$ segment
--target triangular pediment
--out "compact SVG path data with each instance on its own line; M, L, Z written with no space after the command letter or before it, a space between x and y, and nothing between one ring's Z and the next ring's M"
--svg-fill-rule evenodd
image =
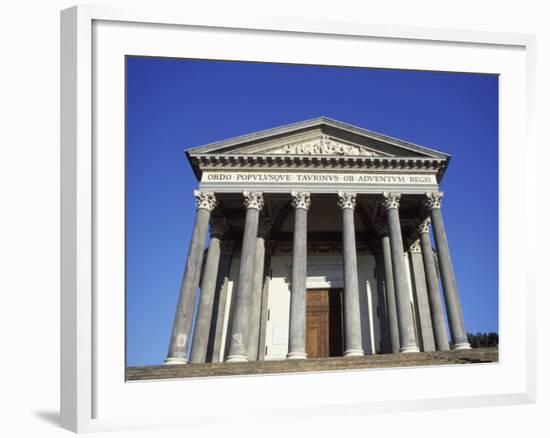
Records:
M209 155L222 156L226 155L253 156L264 156L269 155L286 156L290 155L303 156L371 157L420 158L447 159L449 156L441 152L351 125L323 117L309 120L253 133L190 149L187 152L190 157Z

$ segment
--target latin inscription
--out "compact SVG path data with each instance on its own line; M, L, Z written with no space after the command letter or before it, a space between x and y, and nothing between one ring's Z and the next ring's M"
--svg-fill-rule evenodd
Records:
M208 183L218 183L222 182L235 183L254 183L279 184L306 183L351 184L370 184L393 185L433 185L438 184L434 175L384 174L362 174L352 173L346 174L342 173L334 174L309 173L257 172L204 172L201 181Z

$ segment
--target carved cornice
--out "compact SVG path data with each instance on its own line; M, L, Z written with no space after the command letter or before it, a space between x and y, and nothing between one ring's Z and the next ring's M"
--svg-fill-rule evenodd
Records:
M280 154L276 155L262 154L255 155L251 154L226 154L201 154L191 157L193 166L201 170L219 170L225 168L234 169L265 169L282 168L299 169L303 168L310 169L352 169L357 168L363 170L386 170L393 171L397 168L402 168L424 174L430 172L441 175L446 168L446 161L432 158L414 157L388 157L368 156L300 155Z
M263 208L264 201L262 192L258 192L244 191L243 194L244 200L244 204L247 209L255 209L259 211Z
M337 204L342 210L347 208L350 209L354 210L356 205L356 193L343 191L338 191L338 199Z
M225 234L231 227L228 223L226 218L213 218L212 220L211 218L210 228L210 232L212 237L215 237L221 239Z
M291 199L292 197L291 203L294 208L297 209L301 208L302 209L308 210L310 206L310 193L308 192L304 192L292 191L291 194Z
M382 195L382 205L385 210L396 209L400 208L399 207L400 199L401 195L400 193L390 192L384 192Z
M208 192L204 191L194 190L195 201L196 205L196 209L205 209L211 211L216 207L217 201L213 192Z
M434 209L440 209L441 207L442 199L444 195L443 192L426 192L426 196L425 205L430 211Z

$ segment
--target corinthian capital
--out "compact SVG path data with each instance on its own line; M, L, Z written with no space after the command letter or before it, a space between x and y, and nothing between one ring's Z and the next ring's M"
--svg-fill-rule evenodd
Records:
M308 210L310 206L310 193L308 192L302 192L292 191L291 194L291 198L292 198L291 202L292 206L296 209L302 208L303 209Z
M218 218L214 219L211 219L211 236L213 236L219 238L223 237L228 230L230 229L230 225L227 223L227 219L225 218Z
M419 223L418 222L417 229L419 234L423 234L424 233L429 234L429 230L430 220L429 218L423 221Z
M443 192L426 192L426 196L425 205L429 210L436 209L440 209L443 196Z
M400 199L401 195L400 193L384 192L383 191L382 198L382 206L383 206L385 210L396 209L400 208L399 207Z
M194 194L196 201L196 209L205 209L211 211L216 207L217 201L213 192L209 192L194 190Z
M356 193L350 192L338 191L338 199L337 204L342 210L348 208L353 210L355 208L356 204Z
M421 249L420 240L418 239L410 243L409 250L412 253L420 253L421 251Z
M244 204L247 209L255 209L259 211L263 208L264 201L263 200L263 192L255 192L243 191L244 200Z

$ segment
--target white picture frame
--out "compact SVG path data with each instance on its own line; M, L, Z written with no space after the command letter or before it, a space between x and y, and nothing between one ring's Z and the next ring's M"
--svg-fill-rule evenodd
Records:
M535 401L535 322L533 269L522 255L534 248L534 234L512 233L519 228L537 229L533 210L524 207L536 199L535 172L522 157L512 157L510 147L521 140L525 157L534 154L535 147L531 125L534 98L534 37L529 35L333 22L250 17L230 18L189 13L88 6L80 6L61 11L61 23L62 263L61 282L61 427L77 432L200 424L229 422L249 416L274 421L283 414L295 418L349 414L528 403ZM123 235L124 175L119 172L123 163L123 82L121 54L215 58L223 55L223 59L262 60L266 61L347 64L356 56L355 65L379 67L471 71L500 74L500 288L499 295L500 337L499 363L475 366L333 372L302 375L232 377L156 382L124 382L124 351L119 351L124 332L124 292L120 240L117 236ZM230 408L207 397L219 390L236 394ZM260 391L272 391L273 396L261 406L246 400ZM320 385L332 395L331 400L321 399L314 389ZM342 395L335 389L351 384L359 389ZM174 394L184 391L190 399L174 401ZM230 48L217 45L222 34ZM294 387L292 402L284 396ZM362 391L357 376L370 390ZM147 400L144 406L137 406L135 400ZM461 384L469 378L476 386ZM101 90L115 100L106 101ZM366 61L363 48L372 56ZM321 45L335 50L317 50Z

